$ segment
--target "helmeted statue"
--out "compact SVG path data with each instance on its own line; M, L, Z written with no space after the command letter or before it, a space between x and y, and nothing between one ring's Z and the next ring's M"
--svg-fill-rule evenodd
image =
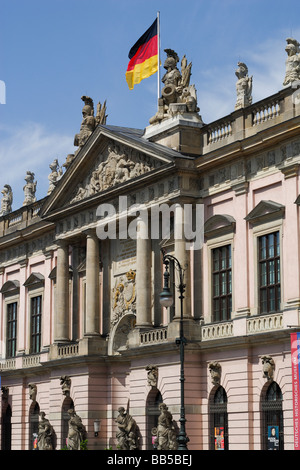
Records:
M1 192L3 195L1 202L0 216L2 216L10 213L12 210L13 195L11 186L7 184L5 184L3 189Z
M118 445L121 450L134 450L138 449L137 425L135 421L132 416L125 411L124 407L119 407L118 409L119 415L115 421L118 426L118 431L116 435L118 441Z
M81 98L84 103L85 103L82 110L82 115L83 117L79 133L75 135L74 140L74 146L79 147L76 153L80 150L86 142L98 124L106 124L107 115L106 114L106 100L103 105L99 102L97 106L97 114L94 118L94 104L92 98L84 95Z
M168 119L178 114L193 113L199 121L202 121L200 116L198 114L199 109L197 105L197 98L195 86L190 84L192 62L188 64L185 54L181 61L181 70L180 72L177 66L179 59L177 53L171 49L165 49L167 56L164 65L166 72L162 78L162 82L164 85L161 97L158 102L158 112L149 120L150 124L157 124L163 120Z
M33 180L35 176L33 172L27 171L25 178L26 183L24 187L23 187L25 198L23 203L23 207L30 204L36 202L36 195L35 197L37 182Z
M285 86L290 84L295 81L300 80L300 46L299 42L295 39L291 38L286 39L287 44L285 49L288 56L286 60L286 71L285 78L283 84Z
M253 77L248 77L248 68L246 64L238 61L238 67L235 73L238 79L236 84L237 98L235 109L243 108L252 104L252 83Z

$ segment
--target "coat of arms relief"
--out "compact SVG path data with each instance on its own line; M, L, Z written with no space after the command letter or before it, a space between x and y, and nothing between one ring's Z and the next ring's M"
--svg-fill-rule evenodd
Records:
M136 307L136 273L131 268L126 274L122 275L116 277L115 285L112 290L112 306L111 327L115 326L124 315L130 313L135 315Z
M70 202L73 203L94 195L109 188L126 181L144 174L156 168L163 163L156 161L134 149L125 146L110 142L104 154L99 156L95 165L89 173L76 187Z

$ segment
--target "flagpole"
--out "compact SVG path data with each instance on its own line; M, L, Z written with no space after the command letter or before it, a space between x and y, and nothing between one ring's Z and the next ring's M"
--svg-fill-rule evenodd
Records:
M157 15L157 25L158 49L158 101L160 98L160 13L158 10Z

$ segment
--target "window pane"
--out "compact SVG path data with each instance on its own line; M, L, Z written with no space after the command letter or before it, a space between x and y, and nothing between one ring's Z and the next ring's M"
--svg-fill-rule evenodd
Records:
M261 237L259 239L259 263L260 275L259 279L260 299L260 309L261 313L276 312L280 307L280 255L279 232L275 232Z
M227 245L213 250L212 255L213 267L212 280L213 284L212 288L213 294L213 321L227 320L230 318L232 301L231 297L232 289L231 257L231 246Z

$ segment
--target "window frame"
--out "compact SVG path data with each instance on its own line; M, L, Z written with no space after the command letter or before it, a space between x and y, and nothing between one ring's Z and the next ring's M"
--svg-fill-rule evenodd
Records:
M230 321L232 316L232 299L233 295L232 282L232 247L231 243L220 245L211 249L211 293L212 291L211 299L212 305L211 309L212 317L212 322ZM226 318L222 318L222 307L221 303L224 298L226 306L226 312L225 314ZM218 254L218 269L214 269L215 258L214 253L217 252ZM222 256L222 252L225 248L226 251L225 256L225 260L226 266L222 268L222 260L224 259ZM215 312L215 301L219 300L218 315L218 319ZM223 293L223 281L225 275L225 281L226 287L225 289L226 293ZM218 295L215 295L215 286L218 285ZM215 284L215 276L219 280ZM229 278L229 272L230 274L230 281ZM229 288L229 282L230 284L230 291ZM227 262L230 260L230 263ZM228 254L230 250L230 254Z
M280 263L281 259L280 246L280 233L278 230L258 237L258 264L259 272L258 276L259 293L258 297L259 305L259 314L268 314L280 311L281 299L281 274ZM274 308L272 308L271 290L274 290ZM270 283L272 274L272 263L273 265L273 282ZM265 278L265 283L262 282L263 275ZM273 245L270 242L271 236L273 240ZM264 249L265 255L261 256ZM273 254L271 253L272 245L273 247ZM266 308L262 306L266 302ZM264 248L262 245L265 239ZM265 299L263 301L263 292L264 294ZM277 248L279 248L279 253L277 252ZM264 267L264 273L263 270L263 265Z
M15 296L5 300L6 320L6 326L5 324L6 332L5 337L6 341L5 348L5 355L6 359L10 359L16 357L17 353L18 343L18 327L19 305L19 296ZM9 307L12 305L16 305L16 313L14 322L15 324L15 337L13 338L9 338L8 336L10 328L9 327ZM15 348L14 354L11 354L11 348L9 345L14 342Z
M27 306L29 314L27 325L28 330L27 331L27 346L26 348L27 354L38 354L42 351L43 345L43 325L44 317L43 319L44 305L44 286L37 288L29 288L27 292ZM32 337L32 328L33 324L32 311L32 299L37 297L41 297L41 307L40 330L40 351L34 351Z
M280 219L272 220L265 223L261 223L253 226L252 228L253 232L253 238L254 272L254 307L251 308L251 315L267 315L280 312L282 309L284 294L284 284L285 283L281 282L280 289L281 296L280 301L280 309L276 312L268 312L270 313L260 311L260 280L259 251L259 240L262 236L271 234L274 232L279 232L279 242L280 264L279 262L280 270L280 278L282 281L283 265L283 221L280 217Z

